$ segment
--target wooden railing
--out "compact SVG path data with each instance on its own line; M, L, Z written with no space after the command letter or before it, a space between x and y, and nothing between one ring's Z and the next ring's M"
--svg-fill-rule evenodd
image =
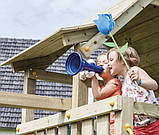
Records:
M109 135L109 128L110 124L109 122L110 112L114 111L115 113L115 135L126 135L130 134L126 131L125 126L125 124L130 124L131 129L133 129L133 114L145 114L145 115L154 117L159 118L159 109L158 105L155 105L143 103L134 103L132 98L124 97L120 96L116 96L103 100L99 101L86 105L76 108L63 112L58 113L54 115L36 120L24 123L17 126L17 131L15 132L19 135L27 134L32 135L68 135L68 124L71 123L71 126L72 125L78 122L81 122L82 126L81 127L81 131L80 131L82 135L94 135L94 131L96 130L96 134L99 135ZM96 120L93 118L96 117ZM95 122L96 121L96 124L94 124Z
M135 111L136 113L142 112L144 112L140 110L137 112L138 109L134 108L134 106L133 99L126 97L119 96L115 96L101 101L99 101L86 105L76 108L63 112L58 113L54 115L36 120L24 123L17 126L17 132L15 132L19 135L27 134L44 135L68 135L68 124L71 123L71 126L72 125L78 122L81 122L82 126L81 127L81 131L80 131L82 135L92 135L94 134L94 130L96 130L97 135L109 135L109 122L110 112L114 111L116 116L115 121L115 131L116 135L127 135L127 132L125 128L125 124L128 123L130 124L131 128L133 128L133 115L134 109ZM157 112L158 108L156 108L156 112L155 116L157 116ZM94 121L96 121L96 126L94 126ZM96 117L96 120L94 120L94 117ZM147 115L147 110L146 113Z

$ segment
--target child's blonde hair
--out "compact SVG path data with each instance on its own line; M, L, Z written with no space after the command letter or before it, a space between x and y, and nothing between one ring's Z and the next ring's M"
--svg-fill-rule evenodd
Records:
M137 66L138 66L140 62L140 58L136 50L132 47L128 47L127 49L123 54L124 57L130 67ZM109 60L109 56L110 52L115 51L117 54L117 58L118 56L117 60L120 61L122 61L122 59L120 55L119 50L117 48L113 48L111 49L107 52L107 56ZM121 48L120 46L119 48Z
M107 52L104 52L100 54L97 56L96 62L96 66L99 58L100 57L104 55L107 56Z

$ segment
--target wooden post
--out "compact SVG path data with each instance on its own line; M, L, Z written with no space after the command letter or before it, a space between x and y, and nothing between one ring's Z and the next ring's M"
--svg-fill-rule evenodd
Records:
M72 95L72 108L75 108L83 105L88 104L88 87L85 82L80 80L80 77L78 73L77 75L73 76L73 80ZM81 122L77 122L79 123L72 123L71 126L71 134L74 135L81 135ZM75 47L75 51L79 51L79 47L80 45L76 46ZM83 57L82 55L83 59L85 59L84 55Z
M25 71L24 80L23 93L26 94L35 94L36 84L36 80L34 79L29 78L30 70L28 69L26 70ZM22 123L27 122L33 120L34 120L34 110L32 109L22 109L22 122L21 120Z
M122 100L122 111L119 111L115 113L115 135L128 135L128 133L125 128L125 124L130 124L131 129L133 129L133 120L134 106L134 102L132 98L127 97L123 97Z

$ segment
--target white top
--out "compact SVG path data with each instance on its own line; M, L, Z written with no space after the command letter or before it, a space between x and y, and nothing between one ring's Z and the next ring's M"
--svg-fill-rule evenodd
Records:
M132 82L128 74L127 73L126 79L125 79L123 84L122 87L122 96L132 97L134 100L134 102L142 102L154 104L158 104L157 99L155 97L153 90L147 90L144 88L139 86L140 90L138 90L137 85ZM145 126L153 122L154 120L155 122L155 118L149 117L142 115L135 115L134 118L134 122L135 126L136 126L140 127Z

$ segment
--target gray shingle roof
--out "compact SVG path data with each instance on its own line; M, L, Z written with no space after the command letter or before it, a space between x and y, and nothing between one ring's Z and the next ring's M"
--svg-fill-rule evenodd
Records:
M24 39L3 38L0 38L0 63L5 61L15 55L29 47L39 41L40 40ZM23 78L24 72L13 73L11 66L3 66L5 67L0 66L0 91L13 92L22 93L23 85ZM51 96L60 97L70 97L71 99L72 93L72 86L70 85L62 84L54 82L46 82L38 80L37 79L36 88L36 94L39 95ZM0 127L7 128L15 128L17 124L20 124L21 120L21 109L18 108L0 107ZM73 52L73 48L69 50L62 56L51 65L47 70L56 72L65 73L65 62L70 53ZM56 112L37 110L35 110L35 119L41 118L50 115L54 114ZM106 50L102 47L91 56L91 58L96 59L97 55L98 54L105 51Z

